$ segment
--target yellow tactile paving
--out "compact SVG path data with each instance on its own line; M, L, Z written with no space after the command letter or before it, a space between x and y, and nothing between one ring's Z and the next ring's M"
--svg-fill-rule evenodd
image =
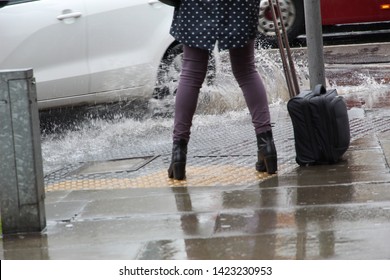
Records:
M270 177L267 173L260 173L255 171L254 167L246 167L230 165L208 165L206 166L195 166L187 167L186 172L187 177L186 180L175 180L167 178L167 169L161 170L154 173L134 178L124 178L120 179L116 178L90 179L68 180L48 185L45 191L68 190L81 190L104 189L142 188L159 187L190 186L216 186L241 185L255 183Z

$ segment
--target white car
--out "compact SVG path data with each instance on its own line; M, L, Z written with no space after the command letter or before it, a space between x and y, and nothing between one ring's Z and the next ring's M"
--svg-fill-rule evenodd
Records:
M172 20L173 8L163 4L157 0L12 0L6 1L0 0L0 70L27 68L32 68L37 82L38 104L40 109L74 105L103 103L131 99L148 99L154 96L164 96L174 91L175 81L180 70L180 62L181 47L168 32ZM390 21L389 6L385 0L365 0L360 2L365 4L350 6L348 1L338 0L321 0L324 25L355 22ZM302 33L304 28L303 9L303 0L279 0L289 37L292 39ZM273 23L270 18L269 0L261 0L259 31L266 40L274 40ZM339 9L337 5L344 5Z
M161 62L173 61L167 55L179 53L177 43L169 33L174 8L163 4L157 0L12 0L0 10L0 70L32 68L37 82L38 105L40 109L74 105L103 103L131 98L151 98L158 82L159 68L161 72Z

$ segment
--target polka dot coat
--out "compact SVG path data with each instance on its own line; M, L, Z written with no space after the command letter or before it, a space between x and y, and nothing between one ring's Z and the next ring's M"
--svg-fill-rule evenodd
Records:
M209 50L214 49L216 42L219 50L242 47L251 39L256 37L259 12L259 8L260 0L182 0L180 7L175 9L173 20L170 32L173 37L178 41L191 47L196 47Z

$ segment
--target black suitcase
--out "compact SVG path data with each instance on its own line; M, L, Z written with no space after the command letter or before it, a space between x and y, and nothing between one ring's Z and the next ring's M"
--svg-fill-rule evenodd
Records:
M342 97L338 96L336 89L327 90L321 85L317 85L313 91L304 91L290 99L287 104L287 108L291 118L294 132L296 156L296 161L300 166L326 164L330 164L338 162L349 147L350 141L350 131L347 107Z

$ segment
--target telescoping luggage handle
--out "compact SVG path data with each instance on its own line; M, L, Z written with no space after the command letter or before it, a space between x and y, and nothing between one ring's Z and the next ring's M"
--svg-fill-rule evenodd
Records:
M277 38L283 66L290 97L291 98L299 94L300 88L299 90L299 85L297 79L294 63L292 57L288 39L282 16L279 16L280 24L282 31L282 35L278 27L278 23L276 14L281 15L281 11L279 3L279 0L268 0L272 15L273 21L274 21L275 31ZM286 48L286 54L284 48Z

